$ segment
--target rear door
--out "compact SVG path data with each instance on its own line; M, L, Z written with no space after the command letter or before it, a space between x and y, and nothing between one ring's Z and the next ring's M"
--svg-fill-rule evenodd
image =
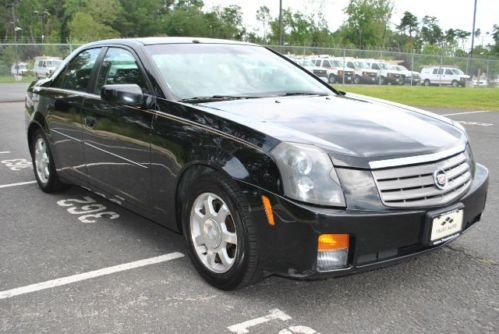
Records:
M147 82L143 69L135 54L131 50L118 47L108 47L98 73L93 94L85 99L83 120L84 128L83 133L85 158L91 187L100 190L113 196L125 205L140 209L149 207L151 179L150 166L150 141L153 113L145 109L131 106L103 101L100 96L100 91L103 85L116 84L138 84L146 94L150 92L150 86Z
M103 48L91 48L83 51L73 58L56 78L50 87L44 88L39 93L43 98L39 101L44 104L47 111L46 121L50 130L50 140L55 161L59 173L62 177L83 185L86 181L86 173L82 143L82 110L84 97L88 95L91 79L95 72L97 59Z

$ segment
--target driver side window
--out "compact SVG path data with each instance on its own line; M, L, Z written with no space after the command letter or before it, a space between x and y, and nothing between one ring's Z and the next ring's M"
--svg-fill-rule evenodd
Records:
M96 48L83 51L71 60L64 70L57 77L54 82L53 87L84 92L87 92L90 80L91 74L101 49L102 48ZM46 67L44 61L42 67Z

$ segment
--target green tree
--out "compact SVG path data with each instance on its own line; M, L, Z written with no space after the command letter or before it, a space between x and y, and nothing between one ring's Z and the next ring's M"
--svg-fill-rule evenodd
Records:
M494 24L492 32L492 37L495 43L492 49L492 52L497 56L499 56L499 24Z
M344 37L346 40L361 48L380 46L384 45L387 26L392 14L393 8L392 4L390 0L351 0L345 10L348 18L344 27Z
M262 24L263 40L266 41L267 39L267 35L270 23L272 19L272 18L270 14L270 9L266 6L262 6L257 10L256 15L256 19Z
M408 11L405 11L402 18L400 23L397 27L398 30L402 32L406 32L407 31L409 36L412 37L413 33L417 33L419 25L417 16Z
M109 26L98 22L88 13L83 12L79 12L74 15L69 25L71 43L82 43L94 40L111 38L119 36L118 32L113 29Z
M438 23L437 17L432 16L425 16L422 20L421 35L422 41L431 45L440 45L444 39L444 35L442 30Z

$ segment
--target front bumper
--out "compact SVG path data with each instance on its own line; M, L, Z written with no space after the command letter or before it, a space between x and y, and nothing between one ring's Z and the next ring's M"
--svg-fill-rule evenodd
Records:
M464 209L463 228L462 233L479 221L485 205L488 185L488 172L486 168L477 164L474 180L469 190L462 198L444 207L418 210L392 210L376 211L342 210L314 207L295 202L244 183L239 184L249 201L253 221L257 225L259 247L262 264L265 271L280 275L298 278L316 278L324 276L338 276L380 267L441 247L444 243L434 246L428 246L426 239L429 221L427 217L428 212L463 205ZM350 245L347 268L328 272L317 272L316 265L318 236L324 233L350 233ZM268 225L260 195L268 196L273 206L275 226Z

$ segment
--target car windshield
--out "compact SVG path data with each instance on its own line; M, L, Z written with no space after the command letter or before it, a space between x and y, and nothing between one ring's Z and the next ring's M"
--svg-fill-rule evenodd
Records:
M307 59L303 59L298 62L298 63L302 65L303 66L313 67L316 65L311 61L313 60Z
M357 68L364 69L368 69L369 67L368 65L362 62L354 62L355 67Z
M465 73L459 69L452 69L453 73L458 75L462 75Z
M314 78L289 62L262 47L249 45L211 44L164 44L147 46L146 49L153 59L171 92L179 99L189 99L205 97L258 97L303 94L318 95L333 94L330 90Z

